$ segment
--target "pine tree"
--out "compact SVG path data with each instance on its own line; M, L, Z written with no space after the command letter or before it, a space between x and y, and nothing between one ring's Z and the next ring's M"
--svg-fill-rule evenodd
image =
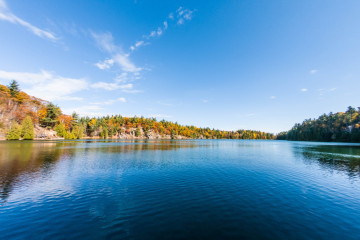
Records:
M41 124L45 127L50 127L50 128L54 127L58 120L57 120L60 115L61 115L61 111L59 107L51 103L49 103L46 107L46 115L44 118L40 119Z
M19 140L21 136L21 128L16 122L12 122L11 127L6 136L6 139L9 140Z
M30 116L28 116L22 121L21 130L21 137L25 140L30 140L34 139L34 130L33 123Z
M10 95L13 97L16 97L20 91L19 86L19 85L16 80L12 80L12 81L8 87L10 91Z

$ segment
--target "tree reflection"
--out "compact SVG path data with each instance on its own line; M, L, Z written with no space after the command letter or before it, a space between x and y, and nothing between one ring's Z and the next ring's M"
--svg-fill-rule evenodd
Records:
M360 177L360 146L354 145L319 145L315 146L311 146L296 148L295 152L301 154L307 164L312 164L316 163L321 167L328 170L345 172L348 176L353 177Z
M54 167L54 166L64 154L71 154L71 150L60 148L65 144L58 142L47 142L19 141L14 142L4 142L0 144L0 198L3 202L7 199L15 184L26 178L32 178L40 176L38 175L44 176L49 175Z
M158 151L163 151L176 150L182 148L192 148L197 147L199 143L192 141L183 141L161 140L157 141L135 140L82 140L80 141L27 141L5 142L0 142L0 200L5 201L13 190L16 185L23 183L30 182L31 179L36 178L50 176L60 161L67 159L72 162L76 160L75 156L77 153L84 163L81 168L90 167L94 160L97 164L106 165L110 162L99 161L99 154L106 154L107 159L112 156L116 156L120 158L125 156L135 158L133 163L139 167L150 163L145 161L137 162L142 159L136 159L138 155L147 151L154 153ZM124 161L122 167L130 162ZM118 155L121 153L126 155Z

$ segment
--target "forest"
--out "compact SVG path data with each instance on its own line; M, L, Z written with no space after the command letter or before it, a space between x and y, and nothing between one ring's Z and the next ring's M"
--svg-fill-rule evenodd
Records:
M301 124L297 123L290 130L286 132L282 132L277 135L277 139L282 140L309 141L339 142L360 142L360 108L355 109L354 107L349 106L345 112L331 113L322 115L316 119L310 119L304 120Z
M136 117L125 117L120 115L106 116L97 118L85 116L80 117L75 111L72 115L65 115L58 106L52 103L31 96L20 90L18 83L14 80L8 86L0 85L0 129L5 133L6 139L11 140L26 139L43 138L42 134L36 134L43 129L51 130L55 131L58 137L68 139L97 138L158 138L179 139L183 138L190 139L273 139L276 137L272 134L259 131L248 130L226 131L190 126L184 126L177 123L163 120L158 121L154 118Z

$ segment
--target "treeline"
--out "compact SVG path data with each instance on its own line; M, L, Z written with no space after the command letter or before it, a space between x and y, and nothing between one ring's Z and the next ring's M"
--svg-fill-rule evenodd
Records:
M340 142L360 142L360 109L359 107L356 109L350 106L345 112L331 113L322 115L316 119L308 119L304 121L300 124L299 123L295 124L293 128L289 131L280 133L277 135L277 139L282 140L310 141L324 141L329 142L333 141Z
M157 122L156 118L134 117L124 117L120 115L93 118L87 117L79 117L75 112L71 116L62 114L59 108L50 103L43 109L41 111L39 122L44 127L53 128L57 132L59 136L70 139L78 139L84 136L91 137L98 136L102 138L115 137L128 134L137 137L144 137L149 138L155 135L160 136L168 136L174 140L178 136L195 139L199 138L212 139L273 139L274 135L273 134L249 130L227 131L223 131L207 128L200 128L193 126L185 126L175 123L163 120Z
M15 137L7 137L14 135L13 132L17 133L20 128L19 124L23 122L26 117L27 122L31 121L33 125L43 128L56 131L57 135L66 139L80 139L86 137L99 137L103 138L127 136L142 138L170 138L175 139L181 137L185 138L224 139L274 139L274 135L270 133L266 133L259 131L246 130L230 131L224 131L207 128L200 128L193 126L184 126L177 123L163 120L158 122L155 118L135 117L124 117L120 115L99 117L95 118L85 117L80 117L75 112L71 115L63 114L60 108L53 104L30 96L20 90L16 81L14 81L7 87L0 84L0 103L6 101L10 104L9 99L16 102L16 107L20 112L13 113L14 118L7 132L6 139L17 139L21 138L26 139L21 135L15 133Z

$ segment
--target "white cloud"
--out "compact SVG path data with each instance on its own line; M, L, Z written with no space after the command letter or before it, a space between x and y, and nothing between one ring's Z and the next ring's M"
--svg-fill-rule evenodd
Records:
M112 59L107 59L101 62L96 63L95 66L96 66L100 69L102 70L107 69L108 69L113 66L114 62L114 60Z
M145 45L145 42L143 41L137 41L134 45L130 47L130 50L133 51L137 48L143 45Z
M328 90L330 91L334 91L338 88L332 88L330 89Z
M275 97L277 96L270 96L270 100L271 98L272 100L277 98Z
M117 99L117 101L124 102L126 102L126 99L123 97L121 97Z
M42 38L51 40L53 41L57 40L57 37L52 33L48 31L44 30L41 29L18 17L11 12L8 8L4 0L0 0L0 20L2 20L7 21L11 23L20 25L26 28L30 31L37 36Z
M164 23L155 30L149 31L151 32L147 35L143 35L143 39L145 39L149 40L149 39L161 36L168 28L169 26L169 22L173 20L176 20L177 24L180 25L184 23L186 21L190 21L192 18L194 10L184 9L183 7L179 7L176 11L177 14L175 18L173 13L170 13L165 21L162 22ZM144 45L144 41L139 41L134 44L130 46L130 50L133 51L140 46ZM138 42L142 42L141 44L137 46L136 43L140 43Z
M204 99L200 100L204 103L208 103L210 101L206 99Z
M91 87L94 88L109 90L118 90L116 89L131 90L133 88L133 84L129 83L130 84L122 84L122 85L116 82L112 83L100 82L98 82L93 84L92 83Z
M183 7L179 7L176 12L177 14L177 24L180 25L184 23L186 21L190 21L192 19L193 15L193 12L195 11L188 9L184 9Z
M134 63L129 59L129 54L125 54L120 47L115 45L113 37L111 33L107 33L99 34L92 32L91 33L92 37L93 37L100 48L111 55L111 57L103 61L101 61L95 64L99 69L103 70L111 68L115 63L120 67L122 71L127 72L139 72L143 69L136 67ZM138 45L143 43L137 43Z
M315 74L319 71L316 69L312 69L312 71L311 69L309 73L311 74Z
M116 66L119 67L122 73L116 77L114 82L98 82L91 85L94 88L99 88L107 90L111 90L122 89L123 92L132 93L137 93L142 91L132 89L132 88L132 84L124 84L138 79L142 79L140 74L144 69L135 65L130 59L130 54L138 48L145 45L150 44L149 39L160 36L168 29L169 25L168 20L175 20L174 14L170 13L167 19L163 21L161 26L157 27L156 30L152 30L149 35L143 35L141 40L137 41L132 45L131 44L129 53L124 53L122 49L114 43L114 39L112 33L97 33L91 32L91 35L95 40L97 44L102 50L106 52L111 56L106 59L101 61L93 65L102 70L107 70L112 68ZM176 20L182 19L180 21L191 20L193 11L188 9L184 9L181 7L176 11L177 15ZM131 87L124 87L126 86L131 86Z
M121 69L126 72L131 72L136 73L134 72L139 72L143 69L142 68L136 67L134 63L131 62L128 56L129 55L120 54L116 54L113 58L114 62L118 64Z
M299 90L302 92L307 92L309 90L305 88L303 88Z
M109 53L117 52L118 51L118 47L114 44L114 40L112 34L108 32L109 33L103 33L99 34L94 32L91 32L92 37L94 38L98 46L105 51Z
M43 70L39 73L19 72L9 72L0 70L0 79L9 80L7 81L14 79L21 83L25 84L27 87L23 90L31 95L50 101L57 100L82 100L82 98L71 96L71 94L84 90L88 88L88 83L86 79L82 78L71 78L59 76L52 73L48 71Z

